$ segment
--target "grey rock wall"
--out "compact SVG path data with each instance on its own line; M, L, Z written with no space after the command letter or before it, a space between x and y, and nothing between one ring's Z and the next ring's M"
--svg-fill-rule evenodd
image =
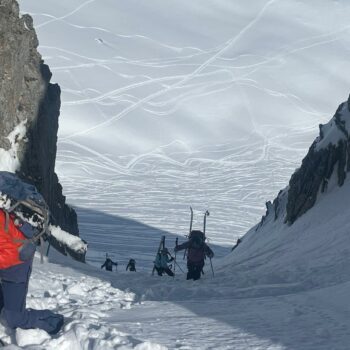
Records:
M345 108L350 112L350 95L348 101L341 104L338 108L333 118L334 123L341 136L336 144L329 143L327 147L318 149L317 144L325 138L324 125L319 126L320 131L319 136L312 144L300 167L295 172L289 181L289 185L285 190L280 192L274 201L266 203L266 213L262 218L260 223L255 230L257 230L269 220L276 220L281 217L286 224L292 224L315 205L318 194L326 192L332 176L335 178L338 186L342 186L350 169L350 138L346 126L345 120L342 119L341 112Z
M19 123L25 123L26 129L26 134L24 138L16 140L18 147L17 155L20 165L16 170L21 177L36 185L46 200L52 213L54 223L66 231L76 235L79 235L76 212L66 205L61 186L55 173L56 148L57 140L58 123L60 107L60 89L58 85L50 83L51 73L48 66L44 64L40 55L37 50L38 40L34 30L32 18L27 14L20 17L18 3L14 0L0 0L0 149L9 150L11 146L8 136ZM54 241L55 246L65 253L66 249Z
M306 157L303 159L301 167L293 174L289 183L286 222L291 225L294 221L301 216L314 206L319 192L323 193L327 191L328 185L332 175L335 174L338 186L342 186L350 169L350 141L347 129L345 127L345 121L341 119L340 112L344 107L344 104L347 104L347 109L350 110L350 97L349 100L339 106L334 116L335 125L343 136L336 145L330 144L325 148L317 150L316 147L317 143L324 138L323 125L320 125L320 134L318 139L312 144Z

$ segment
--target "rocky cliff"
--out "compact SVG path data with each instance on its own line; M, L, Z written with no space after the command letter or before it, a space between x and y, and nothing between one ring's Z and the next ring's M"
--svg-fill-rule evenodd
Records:
M350 167L350 96L348 100L341 104L333 117L327 124L319 126L319 135L312 144L300 167L295 171L290 180L289 185L283 192L282 190L274 201L266 203L267 211L263 217L260 226L263 225L268 217L272 218L276 220L282 216L285 223L292 224L300 217L315 205L318 197L329 190L329 187L338 186L342 186L347 177Z
M62 188L55 173L56 148L60 102L60 89L58 85L50 83L51 73L48 67L44 64L40 55L37 50L38 40L33 27L32 18L28 15L20 16L18 4L15 0L0 0L0 166L1 170L16 172L22 177L36 186L45 198L52 212L54 224L59 225L62 229L75 235L79 235L76 212L65 204L65 198L62 193ZM53 243L60 248L57 242Z

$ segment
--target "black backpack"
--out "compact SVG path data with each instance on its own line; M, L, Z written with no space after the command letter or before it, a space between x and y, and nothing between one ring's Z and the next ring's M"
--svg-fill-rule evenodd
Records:
M191 248L197 249L202 248L205 242L205 235L202 231L198 230L192 230L188 238L190 240L191 244Z

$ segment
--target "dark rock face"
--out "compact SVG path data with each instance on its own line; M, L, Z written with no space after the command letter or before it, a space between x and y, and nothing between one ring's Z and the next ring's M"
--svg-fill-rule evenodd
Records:
M16 156L18 165L13 169L2 169L15 171L23 178L35 185L47 201L53 216L53 223L69 233L79 235L76 212L65 204L65 198L62 194L62 188L55 173L56 148L60 102L60 87L56 84L50 84L51 73L48 67L44 64L37 50L38 42L33 26L32 18L28 15L23 15L20 19L18 5L15 0L0 0L0 137L0 148L7 151L14 147L7 136L21 123L27 128L24 136L15 138L16 146ZM59 248L59 243L54 244Z
M262 218L260 222L256 227L256 231L262 226L269 220L271 220L276 221L279 217L283 217L285 214L285 210L288 194L286 190L281 190L278 195L271 204L271 201L266 202L266 213Z
M265 203L267 210L260 223L256 228L256 231L269 220L276 220L283 217L284 222L288 224L292 224L300 217L313 207L319 194L327 191L328 185L332 176L336 178L337 186L342 186L350 169L350 139L348 130L346 125L350 126L350 95L348 101L340 105L331 121L326 125L320 125L320 133L318 138L314 141L302 163L301 167L295 171L290 180L289 185L285 190L280 192L274 201ZM320 143L325 139L327 131L326 128L332 128L333 136L336 132L335 140L338 142L335 144L327 139L328 144L323 147L318 147ZM348 114L344 118L342 114Z
M324 136L324 126L320 124L320 136L311 146L308 153L302 162L301 166L292 176L289 185L286 220L287 224L292 224L295 220L301 216L314 206L318 193L327 191L329 181L334 172L336 172L338 186L343 185L349 170L350 150L350 141L348 132L345 126L345 122L341 117L341 112L345 107L349 110L349 101L340 105L333 119L335 126L339 131L342 136L336 145L329 143L326 148L317 149L317 143L323 140Z

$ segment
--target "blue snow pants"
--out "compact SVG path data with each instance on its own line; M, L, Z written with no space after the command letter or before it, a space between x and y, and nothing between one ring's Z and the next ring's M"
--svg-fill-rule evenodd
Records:
M63 324L64 319L62 315L56 314L49 310L40 310L26 309L26 298L28 289L28 285L32 267L32 260L20 264L0 271L1 284L0 293L0 308L7 323L10 328L18 328L26 329L39 328L44 330L50 334L55 334L59 331Z

